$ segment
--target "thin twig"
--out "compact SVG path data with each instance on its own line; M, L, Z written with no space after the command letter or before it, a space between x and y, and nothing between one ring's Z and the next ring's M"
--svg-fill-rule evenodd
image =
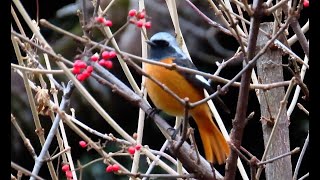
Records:
M15 69L19 69L23 71L29 71L33 73L46 74L62 74L65 72L62 70L47 70L43 69L31 68L19 65L18 65L11 63L11 67Z
M186 0L187 4L191 6L193 10L195 10L207 23L216 28L220 31L228 35L233 36L233 34L227 29L223 27L223 26L216 22L212 20L203 13L202 12L202 11L197 8L190 0Z
M308 134L305 140L305 142L303 146L302 150L299 156L296 166L294 171L293 180L296 180L297 178L301 163L306 151L309 141L309 131Z
M268 14L274 13L273 12L280 8L286 3L287 3L288 0L281 0L280 2L269 8L264 11Z
M39 176L32 173L28 170L22 167L11 161L11 167L17 170L17 171L21 171L23 173L27 175L35 178L39 180L45 180Z
M148 178L155 179L153 178L166 179L173 179L180 178L187 179L193 178L197 177L193 174L179 175L163 174L148 174L132 173L128 173L120 172L119 175L126 175L130 177L139 178Z
M14 118L13 114L11 114L11 121L12 123L15 127L18 132L24 143L24 144L29 152L33 158L34 160L38 157L37 156L33 147L31 143L30 144L30 140L26 137L24 133L17 122L15 116Z
M308 115L309 115L309 111L303 107L303 105L299 103L297 103L298 108L300 109Z
M303 180L308 177L309 177L309 172L307 173L303 176L298 179L299 180Z
M268 163L271 163L284 157L291 155L300 151L300 148L297 147L291 151L278 156L265 161L261 161L257 164L260 166Z

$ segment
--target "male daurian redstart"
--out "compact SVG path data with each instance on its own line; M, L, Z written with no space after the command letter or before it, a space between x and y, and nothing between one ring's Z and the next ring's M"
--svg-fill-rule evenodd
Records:
M151 76L156 79L167 87L181 98L188 97L190 102L195 102L205 98L203 88L205 88L210 94L214 91L206 79L202 76L174 70L169 70L164 67L148 64L146 63L144 67L146 72ZM206 159L211 163L216 164L224 164L230 152L229 147L225 139L215 124L208 106L206 102L194 108L190 109L189 114L192 116L196 123L200 134L204 149ZM180 66L196 69L195 65L192 62L183 52L179 47L175 39L171 34L164 32L159 32L152 36L149 41L145 41L150 45L149 59L169 64L174 63ZM157 108L172 116L183 116L185 107L172 96L148 78L146 80L146 87L149 97Z

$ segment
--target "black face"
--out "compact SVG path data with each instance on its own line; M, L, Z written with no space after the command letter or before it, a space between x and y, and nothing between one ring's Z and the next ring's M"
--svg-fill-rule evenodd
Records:
M149 58L155 60L159 61L160 60L169 57L176 57L179 55L175 52L177 51L172 47L168 41L164 40L156 40L152 41L148 41L146 42L150 45Z

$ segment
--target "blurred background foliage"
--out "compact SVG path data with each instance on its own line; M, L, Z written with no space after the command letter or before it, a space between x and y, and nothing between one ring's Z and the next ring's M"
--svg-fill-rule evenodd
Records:
M213 74L217 68L215 62L230 59L238 47L235 39L218 31L209 25L183 1L177 1L180 26L193 61L199 69ZM129 134L133 134L137 128L138 108L132 105L106 87L101 85L94 80L90 79L83 83L87 89L102 106ZM70 32L82 36L82 30L79 24L79 18L76 14L76 10L81 6L81 0L77 1L70 0L56 1L39 1L40 19L44 18L56 25ZM38 155L41 148L36 135L31 113L22 79L16 73L11 72L11 110L33 145ZM242 146L259 158L263 155L263 141L260 120L259 106L255 93L251 90L248 113L255 112L254 116L247 125L244 133ZM117 137L120 137L81 96L75 90L72 96L70 107L75 109L77 119L100 132L113 134ZM152 23L152 27L148 32L148 37L157 32L162 31L175 32L164 0L146 0L146 11ZM57 53L59 53L69 60L73 60L77 54L81 53L83 46L70 38L45 28L41 28L41 32ZM296 108L291 117L290 131L291 145L292 149L296 147L302 147L309 128L309 119L302 111ZM137 55L141 55L141 47L140 30L131 24L122 31L115 37L121 50ZM26 149L15 128L11 125L11 160L31 171L34 161ZM107 14L107 18L113 21L112 31L114 32L122 26L127 21L127 14L130 9L138 9L138 0L120 0L115 3ZM72 149L72 153L75 163L78 159L83 165L99 156L92 150L88 152L77 144L81 139L66 127L69 144ZM165 139L151 119L145 121L143 143L154 149L160 149ZM111 173L105 173L105 166L101 161L84 169L83 179L127 179L127 177L115 175ZM230 88L226 96L220 96L231 110L231 114L227 114L220 110L222 116L228 131L230 131L235 112L238 93L238 88ZM230 79L240 71L242 65L234 62L232 65L224 68L220 74L223 77ZM212 10L206 1L192 1L199 9L213 20L219 23ZM124 83L129 84L118 62L114 60L114 67L110 71ZM32 18L36 20L36 0L22 2ZM46 134L53 123L46 116L40 119ZM300 172L304 174L308 172L308 156L305 155ZM38 175L47 179L51 179L45 164ZM94 40L100 41L104 38L100 32L94 31L92 36ZM303 53L297 42L292 48L301 58ZM131 169L131 164L128 158L118 158L127 168ZM107 145L107 151L115 151L119 148L113 144ZM307 15L303 10L300 20L303 25L307 20ZM142 77L133 70L132 72L139 85ZM56 149L58 142L54 141L50 149L51 155ZM65 77L57 75L56 79L61 82L68 82ZM87 10L92 14L93 10L92 3L88 1ZM102 9L111 1L101 0ZM302 104L308 109L309 105L300 98L298 102ZM298 159L298 155L294 154L292 158L293 166ZM284 70L285 76L287 81L291 76L288 71ZM162 114L165 118L170 119L170 125L174 123L173 118ZM142 161L141 171L147 167L146 161ZM202 144L197 131L195 131L198 144ZM307 71L305 81L308 86L309 78ZM100 140L95 136L86 133L96 141ZM191 126L196 127L194 122L190 120ZM31 37L30 31L26 28L27 34ZM202 145L198 147L203 155ZM14 56L11 62L17 62ZM219 171L225 167L218 167ZM13 27L17 27L13 21ZM154 171L163 172L157 169ZM59 175L63 179L64 175Z

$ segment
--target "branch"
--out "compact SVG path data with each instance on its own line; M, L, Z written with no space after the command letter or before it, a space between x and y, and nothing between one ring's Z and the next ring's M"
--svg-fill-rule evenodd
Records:
M296 165L293 177L293 180L296 180L297 178L301 163L305 153L307 147L309 142L309 131L307 136L301 152Z
M59 115L57 115L52 125L46 140L39 155L35 161L34 168L33 166L32 174L38 174L41 167L46 154L48 150L55 135L59 125L60 119ZM70 100L70 97L74 88L74 87L70 80L69 82L63 93L64 93L60 106L61 109L63 109L67 108L68 105ZM34 180L33 176L32 178L31 176L30 180Z
M247 64L248 70L246 70L242 76L238 99L235 118L233 122L233 127L230 134L230 141L234 144L236 148L240 148L244 129L245 125L246 115L248 102L249 88L251 77L251 73L253 66L248 66ZM253 59L256 47L257 38L259 30L261 14L263 10L262 5L264 0L255 0L253 3L253 7L254 11L250 26L248 44L247 53L248 51L247 57L247 61ZM225 179L227 180L231 180L235 179L236 171L236 162L238 158L238 154L235 150L231 149L231 153L227 160L226 168ZM254 62L256 61L251 60Z
M11 161L11 167L17 170L17 171L21 171L25 174L30 176L39 180L45 180L39 176L32 173L28 170L22 167Z

